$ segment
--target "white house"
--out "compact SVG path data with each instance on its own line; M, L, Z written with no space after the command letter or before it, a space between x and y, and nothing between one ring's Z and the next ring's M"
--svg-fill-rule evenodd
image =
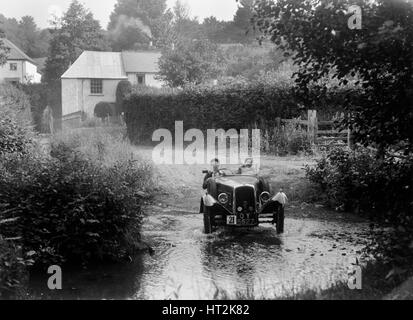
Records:
M0 66L0 82L19 83L41 83L41 74L38 72L36 62L28 56L20 49L17 46L7 39L1 39L5 47L9 48L9 51L7 55L7 62L3 65Z
M123 80L128 80L133 84L137 84L157 87L161 87L164 83L155 79L155 75L159 72L158 62L161 56L160 52L149 51L133 52L103 52L85 51L80 56L61 77L62 83L62 121L67 124L77 125L85 115L89 118L94 117L94 110L96 105L100 102L107 102L112 103L116 102L116 91L118 83Z

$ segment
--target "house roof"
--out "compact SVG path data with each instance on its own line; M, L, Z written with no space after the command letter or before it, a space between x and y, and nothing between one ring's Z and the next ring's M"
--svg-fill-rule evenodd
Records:
M81 55L62 76L62 78L81 78L114 79L127 79L127 73L158 73L159 69L158 62L161 56L161 52L149 51L127 52L106 52L84 51Z
M3 38L1 39L4 44L4 46L10 49L10 50L7 56L8 60L25 60L35 64L35 62L26 54L19 48L13 43L9 40L5 38Z
M127 51L122 53L125 71L128 73L140 73L138 72L147 73L159 73L159 67L158 63L161 56L161 52L151 51L139 51L135 52Z
M80 56L69 68L62 76L62 78L82 78L113 79L126 79L127 77L123 65L122 57L121 53L115 52L106 52L84 51Z

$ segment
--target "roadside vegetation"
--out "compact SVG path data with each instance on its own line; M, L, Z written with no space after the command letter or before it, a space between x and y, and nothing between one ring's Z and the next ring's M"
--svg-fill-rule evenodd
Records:
M296 168L280 171L282 179L275 186L290 188L292 200L320 203L340 212L351 212L370 220L382 229L374 232L373 240L364 253L376 259L377 263L366 267L365 297L355 291L349 292L345 283L323 292L305 292L292 298L378 298L411 273L413 230L413 146L412 141L413 71L411 58L413 54L413 9L409 1L359 1L366 22L361 31L348 29L347 1L336 1L327 6L321 1L314 1L310 7L296 0L242 2L233 21L226 23L209 17L202 24L190 17L184 5L178 1L173 10L166 10L166 2L125 0L118 3L112 15L107 35L86 8L74 0L51 35L43 84L20 87L0 86L0 299L24 296L26 279L31 270L55 263L81 263L86 265L94 261L123 260L140 248L139 227L142 221L142 202L151 195L155 184L150 164L135 156L123 133L103 125L101 120L89 119L84 125L92 128L55 135L46 153L40 151L38 132L51 132L45 119L60 118L60 76L83 50L118 50L150 48L152 38L163 52L160 75L171 87L162 89L131 87L127 81L119 84L115 106L102 101L95 116L105 119L124 112L128 139L136 144L148 143L154 130L164 128L173 131L175 121L184 121L185 129L234 128L260 128L263 132L262 142L266 153L278 156L312 156L314 164L297 174ZM329 119L337 112L346 114L337 127L351 128L354 149L333 149L319 153L297 121L275 128L277 118L305 118L306 109L316 109L321 118ZM251 28L250 18L262 34L263 48L251 45L255 35L245 36L245 29ZM0 40L0 64L7 60ZM279 168L265 167L269 176ZM150 38L141 23L153 30Z
M325 92L333 86L342 88L351 84L354 90L345 90L342 99L342 105L347 116L339 123L341 128L351 127L355 145L353 150L332 150L319 159L314 167L306 167L307 176L312 183L320 189L326 203L338 210L346 210L368 218L383 227L382 232L377 232L371 244L365 250L376 259L377 265L371 268L388 271L379 273L380 277L388 279L401 274L406 278L411 272L413 231L412 174L413 160L412 127L413 83L411 57L413 50L413 26L410 18L413 8L409 1L378 1L373 3L365 1L359 3L364 22L370 19L371 23L364 23L362 33L349 29L347 23L350 15L345 15L347 2L338 2L325 7L322 1L316 1L311 8L292 0L284 0L270 5L265 1L257 2L254 24L280 48L291 53L291 58L299 68L295 81L296 92L306 101L306 105L315 105L325 97ZM330 290L325 297L340 298L340 290L344 286L338 286L338 290ZM311 93L308 88L318 88Z
M152 179L152 168L150 164L136 157L120 131L104 128L100 131L86 129L81 132L64 133L53 137L48 152L42 152L38 144L39 138L25 123L24 112L19 112L19 103L15 98L12 104L7 105L2 103L0 110L0 225L0 298L24 298L27 277L31 271L44 268L54 264L58 265L79 263L85 266L96 261L102 262L130 260L138 250L142 249L139 230L142 220L142 202L150 196L155 183ZM17 93L17 89L3 88L2 97L8 98L7 92ZM20 92L21 101L27 101L25 95Z

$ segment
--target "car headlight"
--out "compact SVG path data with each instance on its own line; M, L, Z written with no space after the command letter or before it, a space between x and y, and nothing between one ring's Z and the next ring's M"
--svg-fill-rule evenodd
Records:
M223 205L227 204L229 199L228 200L228 195L225 193L221 193L218 197L218 199L219 203Z
M265 191L266 192L262 192L260 196L261 201L264 203L268 202L269 201L271 197L270 193Z

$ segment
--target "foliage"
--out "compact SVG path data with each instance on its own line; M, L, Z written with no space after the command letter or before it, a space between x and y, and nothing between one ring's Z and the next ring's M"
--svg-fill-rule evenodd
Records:
M24 298L25 292L25 285L28 278L27 267L31 265L33 261L29 256L22 254L21 246L16 245L11 241L4 240L0 234L0 300L7 300Z
M390 226L386 228L378 228L372 231L372 240L367 249L366 254L372 255L386 263L406 264L406 260L411 259L413 254L411 249L413 224L413 205L412 201L413 179L413 159L409 157L401 159L390 156L377 160L374 152L367 149L359 149L355 151L348 151L336 148L319 160L314 168L307 166L306 173L311 182L319 186L325 194L330 205L341 210L354 211L361 215L367 216L380 224Z
M188 84L199 84L209 79L215 79L219 76L220 64L222 60L217 46L206 40L199 40L197 41L182 41L174 48L165 50L159 62L160 73L160 79L164 81L172 87L181 87Z
M80 55L84 50L101 51L107 50L108 46L105 40L99 21L94 19L93 14L86 9L83 5L76 0L73 0L70 5L69 8L62 18L62 19L55 22L55 29L52 30L48 58L46 63L44 79L47 83L55 81L60 81L61 76L68 68Z
M21 84L17 87L21 90L26 94L29 99L31 107L31 111L33 119L33 123L35 127L36 131L43 133L42 126L42 117L45 110L47 106L52 106L54 102L61 100L57 96L59 93L59 91L56 92L53 87L44 83L39 84Z
M6 37L16 45L31 58L38 58L45 57L48 51L50 36L49 29L40 30L36 24L32 16L23 16L19 21L14 18L6 18L4 15L0 14L0 25L4 32L5 37Z
M346 85L351 78L357 77L356 84L363 88L364 92L361 98L356 100L349 94L345 96L345 106L352 115L343 123L352 127L356 141L365 145L374 144L381 150L396 145L401 141L405 142L402 148L407 153L413 149L412 139L413 69L412 59L413 51L413 6L411 2L402 0L356 1L323 0L309 1L282 0L278 1L262 0L256 3L255 23L260 30L282 49L289 51L293 54L292 58L299 67L296 81L298 90L307 105L314 103L324 94L325 86L319 85L317 94L309 96L309 86L330 74L339 79L340 84ZM352 14L348 14L347 6L360 5L362 12L362 30L353 30L347 26Z
M259 78L262 74L270 72L276 73L281 65L287 60L279 50L267 44L263 45L249 45L235 44L233 45L225 45L220 46L224 61L225 61L223 75L229 77L236 77L241 76L247 79L252 80Z
M26 153L32 148L34 135L31 129L28 125L30 124L30 105L27 96L22 92L16 88L10 85L0 85L0 92L0 156L14 153L20 155Z
M84 131L80 135L60 136L53 141L51 155L40 153L33 142L35 137L29 126L25 128L20 111L27 109L27 97L13 87L0 87L3 104L0 109L0 299L24 298L29 268L35 266L77 262L88 263L95 261L124 259L126 255L132 255L140 246L139 228L141 221L141 205L143 200L150 196L153 185L151 166L133 155L133 150L122 138L122 134L115 135L112 131L93 134Z
M128 81L123 80L118 83L116 91L116 110L117 114L121 114L124 110L124 106L123 106L125 98L132 92L132 84Z
M7 61L7 56L9 49L6 47L5 46L3 41L2 40L3 35L0 29L0 66L4 65Z
M114 105L108 102L100 102L96 104L94 111L95 116L99 118L104 119L115 115L115 108L111 105Z
M310 180L320 186L326 194L330 204L337 208L341 208L345 210L355 210L362 214L371 214L376 220L389 222L395 225L413 227L412 208L411 198L413 185L412 177L413 173L413 159L409 158L402 160L389 156L382 160L376 160L374 152L369 150L361 149L350 151L339 148L334 149L317 162L316 167L306 167L307 175Z
M272 153L281 156L288 155L307 154L307 155L312 153L312 147L308 135L307 130L302 127L299 121L300 118L295 121L281 124L277 127L261 129L261 144L263 145L264 151Z
M149 89L138 89L125 100L125 121L127 125L129 138L135 143L147 142L151 140L152 133L160 127L174 131L175 121L183 121L185 129L196 128L202 130L214 128L231 129L246 129L259 125L259 128L274 128L277 117L288 119L299 116L301 111L291 86L271 82L247 81L236 81L224 82L216 86L211 85L189 86L182 90L163 89L159 90ZM340 92L329 92L325 100L321 101L318 109L320 116L340 109L341 97Z
M18 219L13 223L2 228L2 235L9 237L21 237L20 242L24 252L34 252L32 257L36 265L44 265L67 262L80 262L87 263L99 260L118 260L130 255L131 244L125 239L125 234L134 231L135 239L139 239L139 226L141 222L141 203L150 183L151 175L151 167L136 159L131 158L129 153L123 155L119 146L122 142L107 137L103 138L95 136L91 142L79 136L59 137L52 145L51 158L33 155L21 158L12 157L2 158L0 169L2 173L0 179L0 212L2 219ZM116 151L108 151L115 145Z
M8 84L0 84L0 112L2 116L9 116L13 119L20 124L25 125L30 125L32 121L31 108L30 101L28 97L23 91L16 87L12 85Z
M9 115L3 115L0 119L0 155L8 153L17 153L21 154L24 153L32 142L30 130L23 127L12 117Z

